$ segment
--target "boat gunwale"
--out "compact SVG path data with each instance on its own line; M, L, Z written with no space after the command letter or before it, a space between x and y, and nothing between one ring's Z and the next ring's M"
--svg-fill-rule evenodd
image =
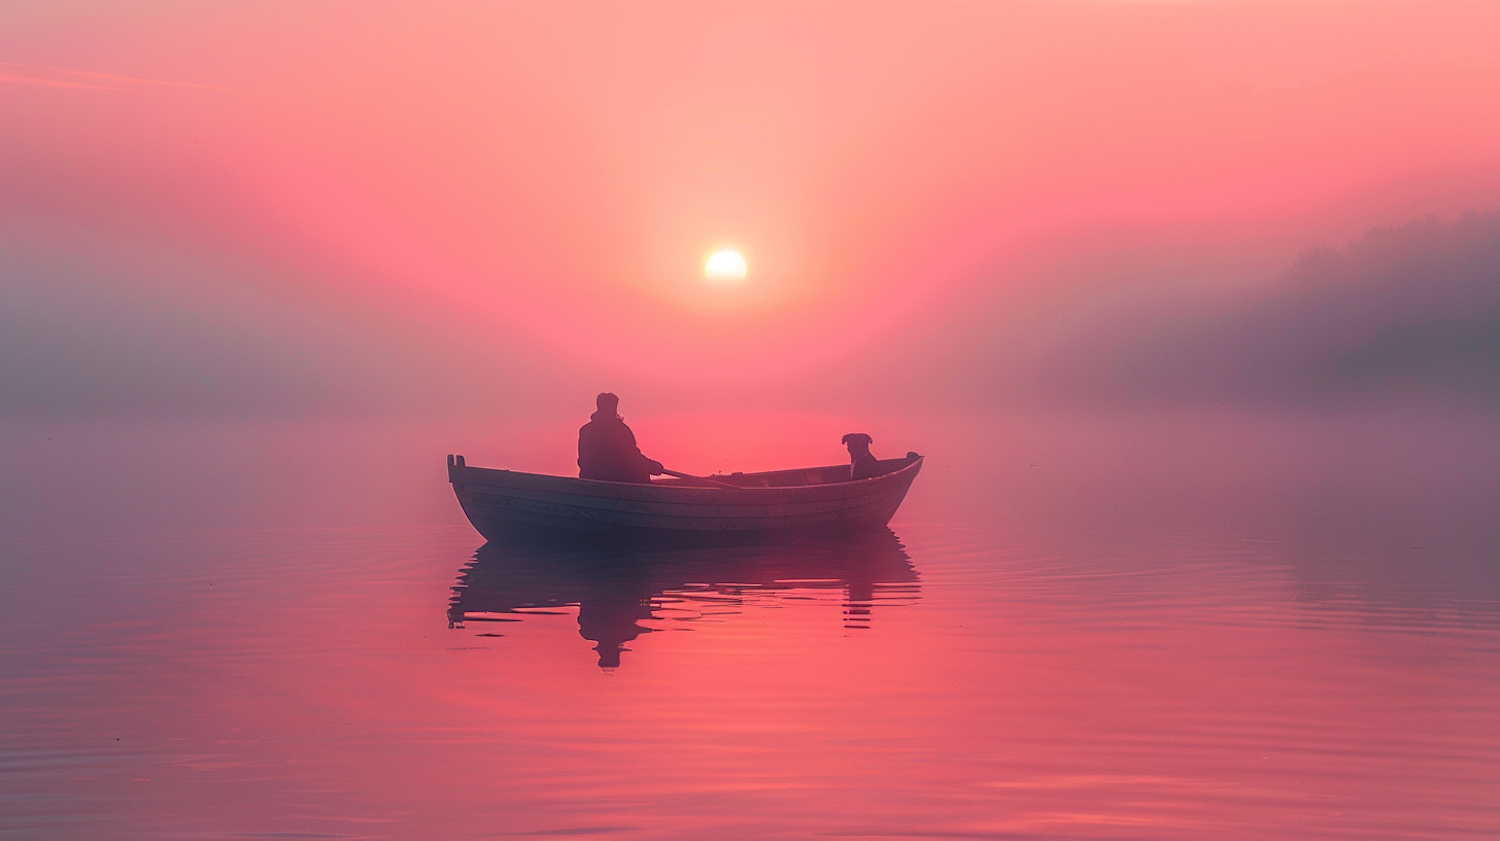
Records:
M662 495L677 495L685 491L694 497L701 497L745 493L759 495L770 492L806 495L838 489L868 488L873 484L883 484L895 481L904 474L917 472L923 463L925 456L893 459L888 461L908 461L905 465L886 473L866 478L794 485L731 487L707 484L700 485L674 481L641 483L594 479L449 463L449 480L452 485L471 484L516 488L523 484L563 484L579 495L619 498L618 494L607 492L615 490L641 491L655 500L666 501ZM825 471L847 467L843 465L824 465L812 467L742 473L732 477L736 479L813 471ZM704 478L727 482L731 477L723 474ZM580 493L586 489L596 489L607 493ZM538 492L554 492L533 487Z

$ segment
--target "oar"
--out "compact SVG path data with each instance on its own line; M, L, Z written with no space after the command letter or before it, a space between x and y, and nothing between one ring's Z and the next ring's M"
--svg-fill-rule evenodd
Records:
M737 488L738 486L711 478L707 477L702 477L662 468L661 472L667 475L682 479L691 480L707 483L716 486L728 488Z

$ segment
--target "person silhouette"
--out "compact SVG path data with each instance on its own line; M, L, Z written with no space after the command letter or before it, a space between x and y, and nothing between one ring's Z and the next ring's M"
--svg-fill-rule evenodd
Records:
M846 445L851 458L851 480L855 480L873 477L880 474L880 464L870 451L870 446L873 442L870 435L863 433L850 433L843 436L842 443Z
M637 445L634 435L617 411L619 398L611 393L600 393L596 399L597 410L579 431L578 460L580 478L622 482L649 483L651 475L660 475L663 471L662 464L643 455Z

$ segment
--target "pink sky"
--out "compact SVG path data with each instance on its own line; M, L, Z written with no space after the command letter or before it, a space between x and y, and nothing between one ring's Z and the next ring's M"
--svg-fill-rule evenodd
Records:
M94 282L175 305L214 330L246 330L338 375L343 364L273 316L236 318L246 294L412 349L414 370L487 370L531 401L604 387L658 394L727 390L768 395L790 380L836 381L882 346L921 348L929 365L963 364L934 352L954 324L987 312L1007 331L1112 282L1179 271L1225 287L1276 275L1307 247L1341 244L1370 226L1500 204L1500 5L1486 3L997 3L412 4L7 4L0 12L0 205L11 255L90 254ZM713 288L701 279L702 259L720 244L741 248L751 269L745 285Z

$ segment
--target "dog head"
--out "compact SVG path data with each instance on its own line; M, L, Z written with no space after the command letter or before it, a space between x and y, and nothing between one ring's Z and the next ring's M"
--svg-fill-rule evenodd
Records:
M869 453L869 448L873 441L870 435L863 433L850 433L843 436L842 443L847 447L851 457L857 457Z

